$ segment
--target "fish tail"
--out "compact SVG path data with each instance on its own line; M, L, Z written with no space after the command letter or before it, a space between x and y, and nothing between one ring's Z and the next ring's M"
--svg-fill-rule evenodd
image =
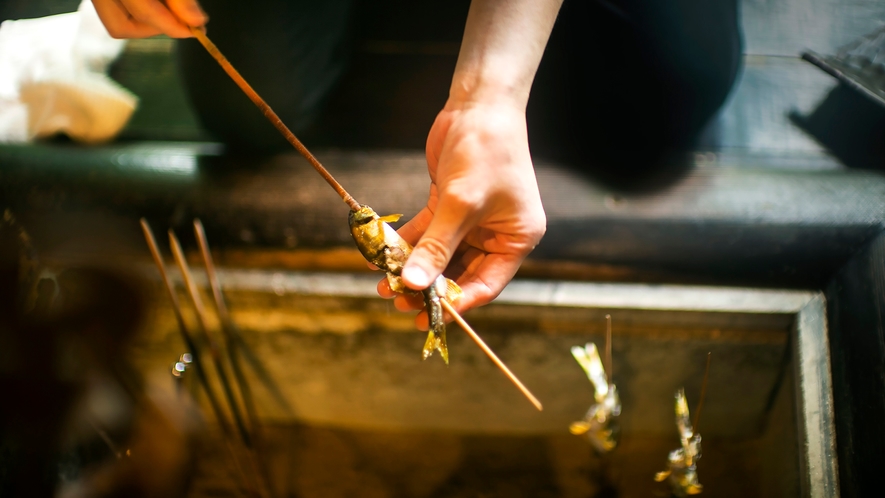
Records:
M433 354L434 350L438 350L444 361L448 365L449 362L447 345L446 341L445 330L442 330L440 334L431 330L429 333L423 349L423 359L427 359Z
M423 291L425 305L427 310L430 330L428 337L423 350L423 358L426 359L431 356L434 350L438 350L446 364L448 364L448 353L445 334L446 330L442 306L440 300L445 297L440 294L446 290L445 281L444 277L439 276L433 284Z

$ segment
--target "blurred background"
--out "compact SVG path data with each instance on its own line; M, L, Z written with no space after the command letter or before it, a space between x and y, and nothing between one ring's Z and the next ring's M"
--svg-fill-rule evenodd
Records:
M115 140L84 146L63 136L0 146L0 265L0 393L0 496L670 496L668 487L651 481L678 443L672 417L672 392L683 385L693 410L700 393L705 354L714 356L703 427L705 455L698 469L708 496L805 496L813 487L826 496L873 496L880 487L885 388L885 105L875 96L803 59L803 54L845 58L867 36L869 80L875 87L885 73L885 4L879 0L748 0L655 2L566 0L533 89L527 117L549 231L498 303L468 313L467 318L546 405L538 415L456 328L452 335L453 365L418 359L422 339L411 320L374 294L376 280L353 245L340 200L296 153L281 147L275 131L195 44L161 37L129 41L108 70L110 77L138 97L138 107ZM416 214L426 200L425 135L447 98L469 1L383 1L321 4L315 17L206 0L210 36L350 192L380 213ZM190 354L211 349L206 338L188 344L139 226L141 217L151 224L190 332L199 337L199 317L168 247L167 228L179 237L222 352L239 351L247 387L254 390L257 420L243 422L254 442L246 445L211 361L203 368L224 409L215 412ZM614 318L615 373L625 410L621 452L600 458L585 441L564 432L591 403L591 388L567 348L603 339L606 313ZM318 91L284 38L259 53L260 18L285 29L289 21L320 41L333 32L345 33L319 44L333 52ZM833 387L806 408L797 332L812 321L823 336L812 350ZM80 0L6 0L0 3L0 21L74 12ZM192 223L202 219L233 322L218 316ZM809 439L823 443L834 466L812 472L803 453ZM304 113L288 97L313 94ZM821 426L806 431L810 412L824 414ZM244 387L231 379L245 418ZM222 332L233 323L241 335L229 343ZM631 39L619 22L650 34ZM233 373L234 360L217 361Z

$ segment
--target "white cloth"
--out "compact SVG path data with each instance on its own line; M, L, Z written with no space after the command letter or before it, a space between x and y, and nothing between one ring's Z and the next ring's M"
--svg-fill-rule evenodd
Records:
M106 31L89 0L83 0L76 12L34 19L7 21L0 24L0 142L22 142L63 132L75 140L87 143L98 143L112 139L125 125L137 106L138 98L105 75L108 65L122 52L126 41L113 39Z

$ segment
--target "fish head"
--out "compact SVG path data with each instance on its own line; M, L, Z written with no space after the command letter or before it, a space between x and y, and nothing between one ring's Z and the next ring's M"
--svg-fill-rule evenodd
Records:
M351 211L348 216L349 225L352 227L364 224L375 219L378 219L378 216L372 208L366 205L362 205L358 211Z

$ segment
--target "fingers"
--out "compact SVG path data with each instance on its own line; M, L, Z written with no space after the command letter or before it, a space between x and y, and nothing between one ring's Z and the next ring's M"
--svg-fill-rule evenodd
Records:
M452 304L460 312L487 304L496 298L515 274L524 258L520 255L506 254L489 254L477 248L470 248L458 254L458 261L450 265L450 270L454 265L461 268L460 276L457 280L463 291L463 296ZM377 292L384 298L393 298L395 309L404 312L424 309L423 297L419 294L400 294L391 290L385 278L378 283ZM428 322L426 311L421 311L415 318L416 327L420 330L427 330ZM446 322L451 321L451 317L446 314Z
M397 232L400 236L413 246L417 243L428 228L430 223L433 218L433 212L426 206L415 216L399 228Z
M175 38L182 38L190 36L190 29L180 21L158 0L119 0L123 6L134 19L140 23L150 25L158 29L162 33Z
M127 38L143 38L161 34L160 30L153 26L137 21L131 17L128 11L119 0L93 0L93 4L100 19L111 36L118 39Z
M196 27L202 26L208 22L208 17L202 9L196 0L166 0L166 4L171 12L186 25Z
M434 279L444 271L469 228L475 224L474 220L479 214L477 205L469 199L461 196L452 195L440 197L437 209L409 258L402 272L402 279L407 286L415 290L426 289ZM416 229L420 226L416 224L409 228Z
M453 304L459 311L469 309L487 304L496 298L513 278L525 257L512 254L485 254L477 258L477 264L468 264L468 269L459 281L464 295Z
M404 294L396 292L390 289L389 283L385 277L378 284L376 290L381 297L387 299L394 299L394 304L397 310L402 311L411 311L420 309L424 307L423 297L419 294Z
M115 38L140 38L162 34L177 38L191 37L190 26L201 26L209 20L195 0L168 0L168 6L159 0L93 0L96 11L111 36Z

